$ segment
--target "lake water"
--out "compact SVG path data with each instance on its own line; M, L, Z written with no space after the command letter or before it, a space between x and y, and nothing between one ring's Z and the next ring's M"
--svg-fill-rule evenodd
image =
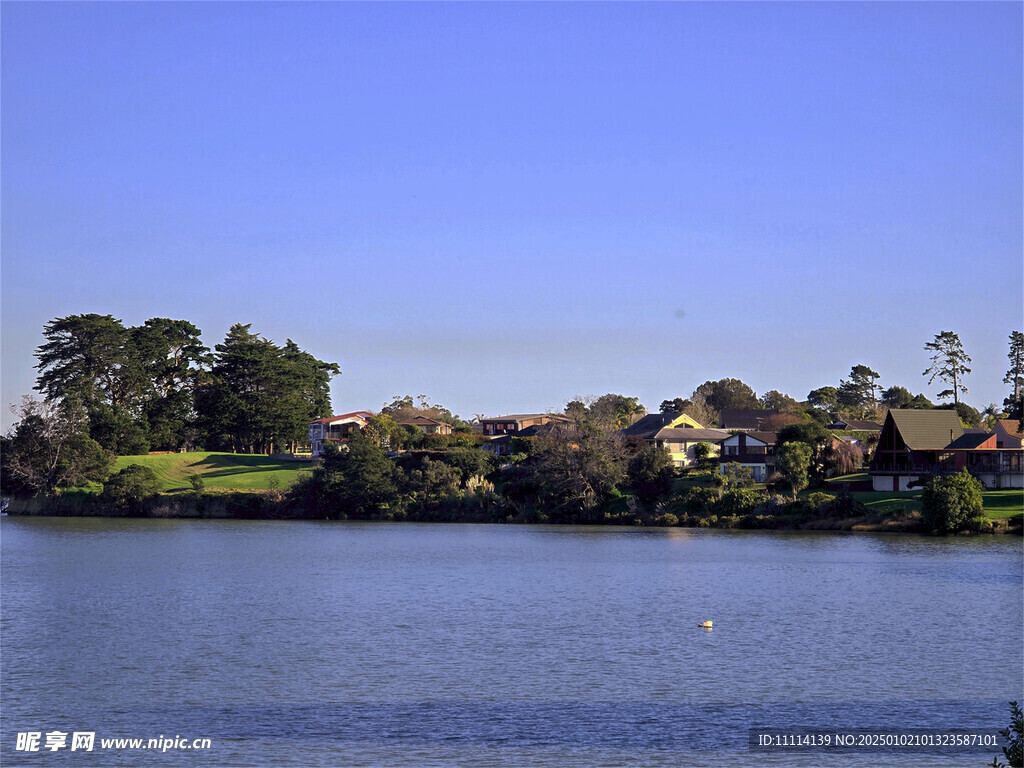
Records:
M750 750L749 729L996 731L1009 723L1007 701L1024 699L1021 539L1014 537L931 538L897 535L851 535L538 526L4 518L0 530L2 713L0 752L3 765L420 766L982 766L1001 753L997 747L952 755L938 751ZM95 732L94 748L17 751L18 732ZM170 738L210 738L210 750L102 750L100 738Z

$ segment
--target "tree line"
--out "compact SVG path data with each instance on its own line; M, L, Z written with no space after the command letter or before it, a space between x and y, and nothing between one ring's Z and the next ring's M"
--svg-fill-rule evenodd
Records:
M211 350L200 341L201 331L189 321L155 317L134 328L109 315L84 314L57 318L43 326L44 343L36 350L38 377L34 388L44 396L42 402L26 396L16 410L17 422L1 444L5 486L46 488L76 484L99 473L103 455L134 455L148 452L200 449L266 453L306 443L309 421L331 414L329 380L341 372L337 364L319 360L289 339L281 346L251 330L251 324L232 324L223 341Z

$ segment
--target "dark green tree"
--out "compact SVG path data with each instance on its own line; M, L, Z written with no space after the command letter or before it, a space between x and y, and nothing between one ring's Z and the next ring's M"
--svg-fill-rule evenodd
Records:
M809 472L812 453L812 447L802 442L787 442L776 450L776 467L791 486L794 500L796 499L797 493L809 484Z
M984 486L965 469L956 474L934 477L925 484L921 499L922 505L922 520L929 529L942 533L955 532L966 527L973 527L983 514L983 492Z
M816 421L784 426L777 434L776 448L791 442L799 442L809 446L812 450L809 466L809 478L812 483L821 483L829 473L830 466L829 457L829 451L833 438L832 434Z
M892 409L904 409L908 408L917 409L930 409L936 406L922 394L914 395L907 388L897 385L887 389L882 393L881 400L881 404L887 408Z
M123 514L140 513L145 502L159 493L161 486L159 479L150 467L132 464L126 467L111 476L104 484L100 498L107 506Z
M973 361L964 350L959 336L951 331L942 331L930 342L926 343L924 347L931 355L931 365L921 375L931 375L928 381L929 385L937 378L949 385L950 388L939 393L937 398L944 399L952 396L955 404L960 403L959 396L969 391L963 383L964 377L972 372L968 365Z
M642 501L649 502L669 492L674 474L674 465L671 455L667 449L646 442L629 461L627 468L627 487L633 489Z
M811 391L808 395L808 403L811 407L821 409L830 412L834 412L838 406L838 390L834 387L826 386Z
M318 508L329 517L336 519L370 519L389 516L399 502L394 465L377 446L360 433L356 433L341 447L330 444L326 445L322 464L313 473L313 495Z
M716 381L707 381L695 390L692 399L701 398L712 408L719 413L724 409L759 409L760 405L756 392L748 385L738 379L732 378L726 378Z

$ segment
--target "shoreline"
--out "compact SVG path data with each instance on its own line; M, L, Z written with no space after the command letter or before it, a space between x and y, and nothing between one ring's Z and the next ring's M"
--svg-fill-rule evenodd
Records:
M189 494L167 494L148 499L136 508L121 512L105 509L92 494L75 493L8 499L7 515L11 517L77 517L155 519L268 520L316 520L335 519L311 514L288 501L285 492L252 490ZM742 515L722 516L715 518L683 517L673 524L658 523L657 519L608 522L603 524L595 521L551 523L536 516L519 519L509 516L496 517L478 516L455 519L449 518L411 517L402 519L360 518L341 518L340 521L516 525L526 524L613 527L675 528L691 529L830 532L850 534L863 533L912 533L927 537L934 534L923 530L917 517L903 513L881 518L870 516L843 518L839 517ZM952 535L1024 535L1024 519L1017 517L987 521L987 529L979 531L961 531Z

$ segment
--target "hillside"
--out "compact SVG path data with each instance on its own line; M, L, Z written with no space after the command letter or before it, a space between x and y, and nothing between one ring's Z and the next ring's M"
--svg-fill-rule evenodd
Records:
M121 456L116 459L114 472L132 464L146 466L153 470L162 483L162 491L191 490L189 478L193 474L201 476L207 489L226 489L255 490L275 488L286 489L296 482L301 473L309 474L313 465L309 462L295 462L276 460L264 455L251 455L211 452Z

